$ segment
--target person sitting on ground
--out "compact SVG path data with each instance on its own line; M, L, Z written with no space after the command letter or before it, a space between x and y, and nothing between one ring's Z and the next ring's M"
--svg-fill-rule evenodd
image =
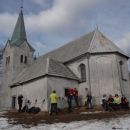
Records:
M127 109L129 108L129 103L126 97L124 96L126 95L122 95L121 102L121 104L122 108Z
M104 94L101 99L101 104L104 110L107 111L108 109L108 102L106 94Z
M31 113L37 114L37 113L41 111L42 110L38 107L37 106L37 99L35 99L35 101L33 105L29 110L28 112Z
M115 110L119 110L121 106L121 99L118 94L115 94L114 101L113 100Z
M112 96L113 95L109 95L108 101L108 105L109 109L108 107L109 111L111 111L115 108L113 108L114 106L113 101L114 103L114 100Z
M30 108L31 108L31 104L30 100L27 100L25 103L25 105L22 110L22 112L29 112Z

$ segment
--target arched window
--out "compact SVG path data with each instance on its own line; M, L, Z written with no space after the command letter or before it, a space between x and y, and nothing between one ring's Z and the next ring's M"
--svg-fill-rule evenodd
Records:
M80 68L81 81L81 82L85 82L86 80L86 68L85 64L80 64L79 68Z

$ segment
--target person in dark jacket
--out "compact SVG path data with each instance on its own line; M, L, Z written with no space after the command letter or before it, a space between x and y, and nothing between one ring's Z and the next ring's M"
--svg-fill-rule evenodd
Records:
M87 107L91 109L92 109L92 97L91 93L88 93L86 97L87 97Z
M19 113L22 112L22 109L23 97L24 96L20 95L19 94L18 99L19 111Z
M72 91L71 89L68 89L67 99L68 107L68 112L72 112L72 100L73 96Z
M121 99L121 107L125 109L128 109L129 107L129 102L125 96L123 95Z
M75 87L74 90L73 94L75 102L77 107L79 107L79 100L78 95L78 91Z

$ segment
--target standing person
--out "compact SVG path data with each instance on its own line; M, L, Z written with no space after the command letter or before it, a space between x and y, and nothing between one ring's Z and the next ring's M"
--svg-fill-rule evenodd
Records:
M18 99L19 111L19 113L23 111L20 110L22 109L23 97L24 96L20 95L19 94Z
M88 93L87 96L87 107L91 109L92 109L92 97L91 93Z
M87 99L85 103L85 104L88 108L92 109L92 97L91 93L88 88L85 88L86 94L86 99Z
M75 87L74 90L73 94L75 102L77 107L79 107L79 102L78 91Z
M52 115L53 112L55 112L57 116L58 113L57 108L57 98L58 98L55 90L52 90L54 91L50 94L49 99L50 97L51 109L50 115Z
M68 89L67 99L68 107L68 112L72 112L72 100L73 96L72 91L71 89Z
M63 98L59 97L58 96L57 105L58 112L61 112L62 106L62 99Z

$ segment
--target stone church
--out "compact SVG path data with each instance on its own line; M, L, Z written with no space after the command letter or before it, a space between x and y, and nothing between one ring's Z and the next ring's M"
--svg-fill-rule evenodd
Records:
M36 59L35 60L34 55L35 50L27 40L22 8L15 26L13 34L10 41L9 39L5 46L3 53L3 81L1 94L0 99L0 106L7 108L17 108L17 98L20 93L24 96L24 100L27 99L33 102L37 99L37 103L40 108L45 111L48 110L48 96L52 90L56 90L58 96L65 97L65 93L66 89L71 88L77 88L79 92L79 95L83 103L86 97L86 93L85 88L88 88L91 93L93 97L93 104L98 105L103 94L112 95L118 94L120 95L125 94L130 101L130 86L128 66L127 62L129 58L127 55L102 33L97 29L79 38L68 43L63 46L45 54Z

